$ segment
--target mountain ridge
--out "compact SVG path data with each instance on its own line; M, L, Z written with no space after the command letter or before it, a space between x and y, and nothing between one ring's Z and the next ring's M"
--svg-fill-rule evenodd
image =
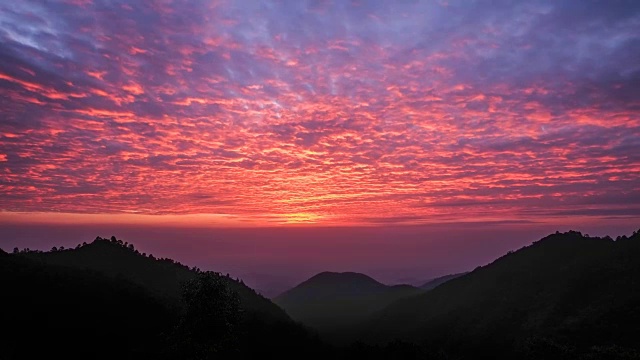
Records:
M153 293L172 302L177 303L180 297L181 284L195 277L199 269L186 266L169 258L156 258L150 254L146 256L138 252L133 246L114 237L110 240L97 237L93 242L80 245L73 249L58 249L46 252L26 252L20 255L49 264L97 271L111 277L123 277L149 290ZM264 318L274 321L290 321L289 316L281 309L266 298L245 285L241 280L237 280L218 274L233 291L238 292L243 306L250 314L254 313Z
M528 342L541 337L577 347L587 344L616 344L626 346L635 345L630 334L640 333L640 311L640 263L636 260L640 255L640 236L637 232L630 238L620 237L615 241L609 237L589 237L574 231L550 235L516 251L511 252L465 275L449 281L423 294L398 300L375 314L362 325L360 338L372 341L389 341L397 338L415 342L441 343L456 351L466 351L470 354L488 347L502 349L512 355L532 345Z
M462 273L458 273L450 274L434 278L430 280L419 286L418 287L424 290L431 290L449 281L464 275L468 274L468 272L460 272Z
M74 249L54 248L47 252L25 249L21 251L15 248L13 254L0 254L0 264L4 295L12 310L5 323L15 335L8 349L9 359L50 357L73 358L111 358L162 359L207 358L195 353L225 351L234 358L255 358L259 356L280 356L284 358L326 358L325 351L330 351L313 332L294 322L282 309L243 284L243 282L215 272L190 268L173 260L139 253L133 246L113 237L112 240L97 238L94 242L81 244ZM45 340L46 347L32 347L33 338L27 335L30 331L38 334L38 339ZM105 345L111 346L99 354L92 354ZM187 356L183 350L196 351ZM125 327L128 331L120 331L118 327ZM79 344L71 344L76 340L82 340ZM142 335L136 329L145 329ZM47 306L49 301L54 308Z

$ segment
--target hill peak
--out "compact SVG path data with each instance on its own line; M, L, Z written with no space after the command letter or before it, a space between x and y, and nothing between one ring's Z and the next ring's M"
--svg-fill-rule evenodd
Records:
M92 242L79 244L75 248L55 247L46 252L28 250L20 252L24 256L50 264L82 269L88 269L99 272L110 277L122 277L149 290L153 294L174 303L179 300L181 291L181 284L194 278L201 270L196 267L191 268L179 262L169 258L157 258L150 254L141 253L130 243L118 239L113 235L110 240L98 236ZM290 320L284 312L267 299L259 295L241 281L217 273L231 290L237 292L245 309L266 319L288 321Z
M314 282L319 283L340 283L344 282L366 284L370 284L376 286L384 286L384 285L371 277L367 275L361 273L353 272L333 272L326 271L317 274L313 276L303 283L310 283Z
M321 331L356 323L398 299L419 293L421 290L408 285L387 286L364 274L353 272L322 272L314 276L275 298L274 301L287 311L291 317Z

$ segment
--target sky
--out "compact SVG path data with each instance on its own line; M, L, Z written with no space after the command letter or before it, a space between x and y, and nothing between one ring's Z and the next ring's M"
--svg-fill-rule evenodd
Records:
M461 239L491 223L495 241L503 241L513 228L527 229L528 237L568 227L623 234L638 226L640 215L640 1L452 1L288 1L76 0L42 1L0 1L0 226L28 244L37 235L25 235L29 226L77 228L96 224L105 229L131 228L216 229L216 234L250 228L257 237L262 230L283 231L312 248L323 240L303 241L320 228L352 228L362 247L373 234L399 228L426 229L456 228ZM487 244L468 245L472 251Z

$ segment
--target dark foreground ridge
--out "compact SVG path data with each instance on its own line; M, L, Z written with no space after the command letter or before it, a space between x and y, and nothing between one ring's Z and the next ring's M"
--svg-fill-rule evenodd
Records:
M89 269L111 277L120 277L143 287L156 296L170 301L179 302L181 295L181 284L188 280L194 279L200 270L196 268L192 268L168 258L156 258L150 254L142 254L135 250L134 245L115 238L105 240L99 237L91 243L80 245L74 249L57 249L47 252L25 252L25 257L50 265L61 265L82 270ZM240 280L218 274L223 282L233 291L238 293L244 309L251 314L275 321L289 321L289 317L277 306L247 286Z
M508 254L468 274L450 281L424 294L400 300L373 316L361 329L362 338L374 343L400 339L432 348L441 347L447 350L448 354L468 358L473 354L486 353L505 358L563 358L613 358L617 359L638 358L640 324L640 232L631 237L605 238L589 237L578 232L552 234L529 246Z
M318 309L334 319L349 318L348 324L340 324L340 336L353 341L337 347L326 345L312 331L292 321L284 311L237 280L220 274L187 267L169 259L159 259L137 252L131 245L116 239L99 239L73 249L53 249L49 252L14 250L12 255L0 250L0 279L3 289L3 327L6 331L0 355L2 359L51 358L200 359L308 358L429 359L640 359L640 233L616 238L594 238L572 231L564 234L556 233L462 276L451 279L429 291L400 286L406 294L381 305L391 288L362 274L350 273L321 273L282 295L308 311L324 298L331 306ZM352 308L340 306L328 311L340 297L354 302ZM342 315L347 308L358 314Z
M12 255L0 255L0 280L3 284L4 328L10 330L0 354L1 359L22 359L43 357L78 358L192 359L225 358L255 358L259 356L273 356L322 358L325 348L313 333L296 324L280 308L239 281L220 274L187 267L170 259L159 259L136 251L133 246L113 238L109 240L98 238L92 243L79 245L74 249L55 248L48 252L15 249Z

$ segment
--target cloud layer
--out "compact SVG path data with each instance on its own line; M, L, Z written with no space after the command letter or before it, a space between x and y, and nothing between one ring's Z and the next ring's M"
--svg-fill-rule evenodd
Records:
M132 1L69 0L52 2L20 1L0 5L0 209L9 212L51 212L109 214L216 214L219 218L250 224L313 222L323 224L376 224L487 220L531 221L578 216L639 218L640 207L640 3L636 1L396 1Z

